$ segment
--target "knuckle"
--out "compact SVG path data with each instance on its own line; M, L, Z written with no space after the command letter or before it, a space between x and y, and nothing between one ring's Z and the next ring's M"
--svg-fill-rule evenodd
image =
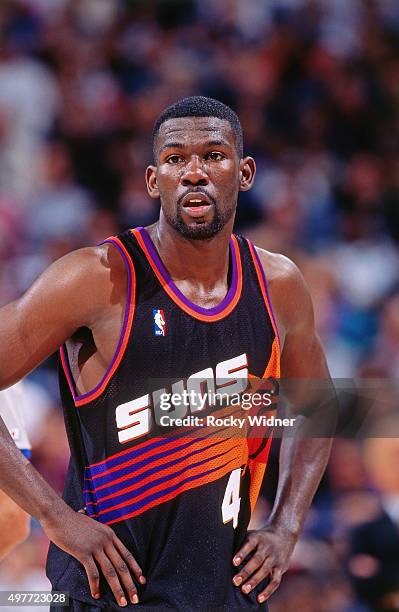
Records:
M257 564L260 564L264 562L264 555L260 552L259 551L254 554L253 559Z
M120 562L117 567L118 574L119 573L128 573L128 569L126 564L124 562Z
M110 566L106 568L105 573L106 577L111 579L116 578L117 575L115 569L111 566Z
M106 545L112 542L113 540L114 534L112 530L108 531L108 529L105 531L104 531L101 538L104 545Z
M127 562L136 563L133 554L131 552L127 552L125 555L125 558Z

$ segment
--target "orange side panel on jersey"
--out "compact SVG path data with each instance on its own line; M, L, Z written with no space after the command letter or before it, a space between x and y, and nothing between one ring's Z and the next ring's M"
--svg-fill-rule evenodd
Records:
M130 230L137 240L154 272L163 288L169 296L180 308L193 317L205 322L213 322L221 320L233 311L240 298L242 290L242 268L240 251L236 237L233 234L231 237L235 256L237 264L237 287L236 292L231 302L227 305L225 309L219 313L214 315L204 315L192 309L186 304L180 300L178 296L172 290L155 264L147 248L139 231L135 229Z
M253 511L257 500L262 483L271 448L272 436L270 436L265 447L261 452L259 456L254 459L249 459L248 464L251 476L250 489L250 494L251 512Z
M262 377L263 379L272 378L280 378L280 357L279 342L276 336L272 344L271 354L267 365Z
M253 512L259 493L262 484L265 471L266 465L253 460L249 460L248 464L251 478L249 496L250 494L250 499L251 513Z

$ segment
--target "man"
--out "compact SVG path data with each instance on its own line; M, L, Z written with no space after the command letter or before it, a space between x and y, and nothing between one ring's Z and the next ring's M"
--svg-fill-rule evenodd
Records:
M68 472L64 504L32 467L17 457L4 433L1 438L0 484L26 510L37 517L52 542L47 571L54 588L70 591L73 610L117 609L131 601L138 609L219 610L266 609L266 600L277 587L287 566L307 511L329 458L330 441L286 438L281 446L279 486L274 507L265 529L247 533L251 509L256 501L271 441L229 436L221 427L210 433L194 427L192 437L176 427L169 436L161 427L160 400L166 389L200 391L203 387L242 392L249 382L281 376L300 379L329 378L320 343L315 333L311 300L298 269L286 258L257 249L245 239L231 235L238 194L251 188L255 174L255 160L243 156L242 133L237 114L217 100L192 96L165 110L156 122L153 135L154 164L147 168L146 179L149 196L161 199L160 220L152 226L125 232L97 247L78 250L55 262L21 299L0 311L0 387L10 385L62 345L61 393L66 412L67 429L74 460ZM171 409L169 415L199 414L195 402ZM299 413L306 402L301 398L296 408Z
M28 514L21 509L10 497L0 490L0 561L18 544L24 541L28 536L30 531L29 526L30 519ZM4 391L0 391L0 416L4 421L16 445L26 457L30 457L30 444L25 430L23 412L23 405L24 399L22 382Z

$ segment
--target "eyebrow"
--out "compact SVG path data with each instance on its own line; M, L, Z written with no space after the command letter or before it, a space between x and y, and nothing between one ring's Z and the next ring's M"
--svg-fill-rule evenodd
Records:
M170 148L174 148L183 149L187 147L184 143L175 141L177 142L172 142L166 143L160 147L159 152L159 154L163 152L165 150ZM216 140L211 140L206 142L203 146L207 147L216 146L231 146L226 140L220 139L214 139Z

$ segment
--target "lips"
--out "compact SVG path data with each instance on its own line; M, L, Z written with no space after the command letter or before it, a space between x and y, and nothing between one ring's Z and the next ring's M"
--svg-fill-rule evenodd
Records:
M181 202L184 212L188 215L193 218L199 218L203 217L212 209L213 203L209 197L205 194L200 192L192 192L185 195Z
M182 206L185 207L191 207L189 208L198 207L212 205L210 198L205 194L201 192L193 192L186 194L182 200Z

